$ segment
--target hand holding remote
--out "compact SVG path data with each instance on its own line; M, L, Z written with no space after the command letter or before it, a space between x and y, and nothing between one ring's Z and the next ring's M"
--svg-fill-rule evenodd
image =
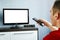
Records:
M35 18L33 18L33 20L40 24L42 26L44 25L41 23L44 23L39 20Z

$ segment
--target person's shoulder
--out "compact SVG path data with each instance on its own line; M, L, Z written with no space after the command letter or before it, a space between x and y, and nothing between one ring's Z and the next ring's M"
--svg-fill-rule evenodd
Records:
M55 36L59 36L60 38L60 27L58 30L52 31L48 34Z
M48 35L43 38L43 40L60 40L60 28L59 30L51 31Z

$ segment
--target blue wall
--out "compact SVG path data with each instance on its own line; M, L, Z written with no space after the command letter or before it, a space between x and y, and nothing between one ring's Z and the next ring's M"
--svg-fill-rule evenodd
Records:
M39 18L43 18L49 21L50 21L50 17L48 16L50 16L50 12L49 11L51 7L53 2L55 1L52 0L0 0L0 28L6 27L10 27L8 26L4 26L2 23L3 18L2 20L3 15L2 17L3 13L2 15L3 12L2 11L3 8L28 8L29 10L29 15L30 23L28 24L35 24L37 28L38 26L39 30L39 40L42 40L44 36L50 32L50 30L46 27L42 27L36 23L36 22L31 19L34 17L35 17L39 19Z

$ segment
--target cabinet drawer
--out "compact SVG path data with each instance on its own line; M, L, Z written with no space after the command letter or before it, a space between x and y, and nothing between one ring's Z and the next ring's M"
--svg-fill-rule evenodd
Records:
M19 31L15 32L11 32L11 39L14 40L37 40L37 31Z
M0 40L10 40L10 32L0 32Z

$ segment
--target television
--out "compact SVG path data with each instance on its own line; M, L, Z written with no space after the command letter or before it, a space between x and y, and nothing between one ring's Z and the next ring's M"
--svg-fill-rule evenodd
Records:
M19 9L7 8L3 8L3 24L6 25L14 25L18 24L16 25L21 24L28 24L29 22L29 9Z

